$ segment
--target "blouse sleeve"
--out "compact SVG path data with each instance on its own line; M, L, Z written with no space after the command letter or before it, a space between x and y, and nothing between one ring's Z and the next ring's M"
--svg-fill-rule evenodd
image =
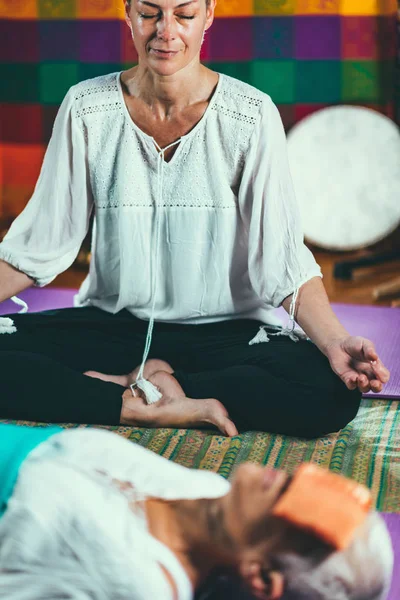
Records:
M32 278L37 286L45 286L70 266L76 257L88 229L93 202L89 179L89 173L83 129L79 125L75 113L73 88L71 88L62 102L55 121L51 138L46 151L40 174L32 196L24 210L15 220L0 246L0 258Z
M242 216L247 226L249 238L249 274L252 285L257 294L267 304L276 307L280 306L285 298L293 294L295 300L299 289L304 283L316 276L322 277L321 271L312 254L304 243L299 209L296 200L289 167L286 144L286 137L278 110L268 96L262 110L261 121L254 131L246 159L239 191L239 204Z

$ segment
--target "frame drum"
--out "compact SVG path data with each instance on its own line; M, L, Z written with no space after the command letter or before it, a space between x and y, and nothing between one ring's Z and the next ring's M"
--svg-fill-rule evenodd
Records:
M394 231L400 224L400 133L396 124L388 118L372 110L361 107L341 105L323 109L307 117L292 128L288 135L288 152L294 187L300 207L305 237L310 242L322 248L337 250L352 250L366 247L380 241Z

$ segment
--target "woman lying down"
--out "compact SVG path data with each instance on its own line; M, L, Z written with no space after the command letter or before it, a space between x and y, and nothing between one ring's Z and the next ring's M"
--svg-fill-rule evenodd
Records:
M0 521L0 597L9 600L191 600L217 572L238 580L238 597L295 600L378 600L386 597L392 569L392 550L388 533L381 518L370 510L371 499L367 488L307 463L302 465L292 477L283 472L246 464L239 466L231 484L215 473L185 469L108 431L81 429L63 431L58 428L34 429L0 424L0 471L2 514ZM200 597L215 597L208 591Z

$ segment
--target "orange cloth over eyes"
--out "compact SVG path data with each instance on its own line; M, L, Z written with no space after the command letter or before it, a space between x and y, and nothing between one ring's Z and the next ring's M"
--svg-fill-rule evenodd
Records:
M272 512L274 516L281 517L296 526L312 533L338 550L342 550L348 547L352 541L356 530L364 521L372 505L372 500L370 492L366 487L342 476L328 471L310 463L305 463L296 472L293 479L288 488L276 503Z

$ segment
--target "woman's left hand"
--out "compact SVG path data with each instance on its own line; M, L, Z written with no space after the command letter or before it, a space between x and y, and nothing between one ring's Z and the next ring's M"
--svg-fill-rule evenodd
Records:
M379 358L374 345L370 340L359 336L352 336L348 336L334 341L329 344L326 349L326 354L333 370L342 380L350 391L357 388L363 393L371 391L377 393L381 392L384 384L388 382L390 374Z

